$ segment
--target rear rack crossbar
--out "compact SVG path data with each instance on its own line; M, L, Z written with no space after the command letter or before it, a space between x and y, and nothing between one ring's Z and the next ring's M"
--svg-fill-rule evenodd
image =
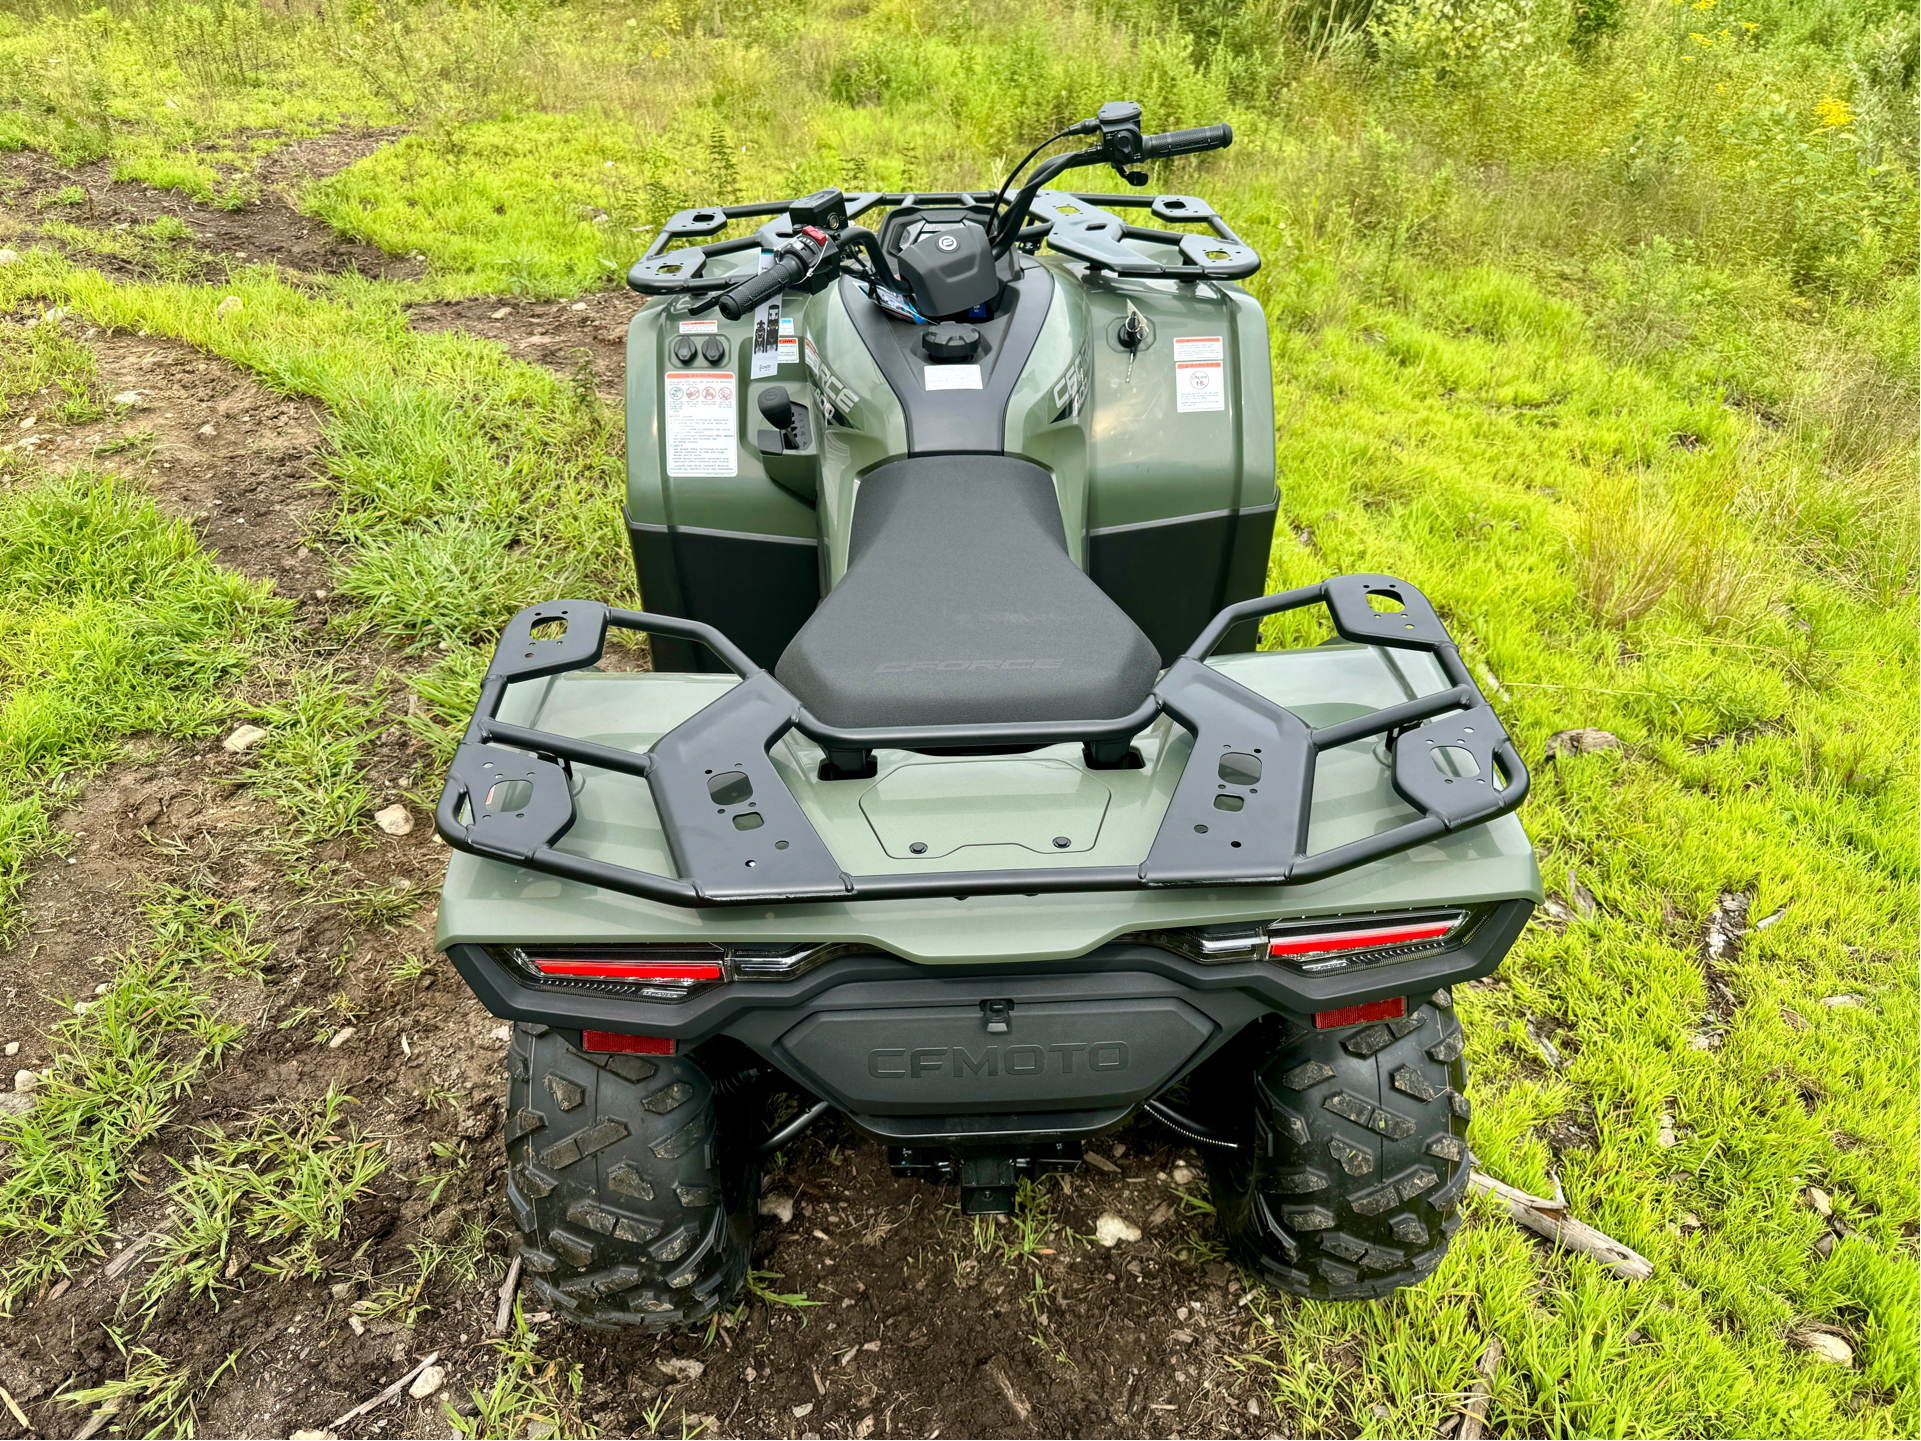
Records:
M692 620L567 599L529 607L508 622L436 809L437 830L454 848L652 900L687 906L1308 882L1379 859L1514 811L1529 790L1528 771L1426 597L1405 581L1382 575L1350 575L1227 607L1215 617L1134 712L1104 720L845 729L825 723L716 629ZM769 750L795 729L836 758L878 750L1080 743L1123 747L1164 713L1194 735L1194 748L1146 858L1138 864L850 876L841 868L775 767ZM589 667L601 659L609 626L704 643L741 681L641 753L501 721L497 714L509 686ZM1342 640L1433 654L1450 684L1443 690L1317 729L1203 661L1237 623L1322 604ZM641 779L648 783L678 874L659 875L556 849L576 819L569 772L576 763ZM1420 818L1319 853L1306 851L1316 762L1320 752L1382 735L1390 737L1392 787ZM1437 763L1442 748L1468 753L1473 767Z

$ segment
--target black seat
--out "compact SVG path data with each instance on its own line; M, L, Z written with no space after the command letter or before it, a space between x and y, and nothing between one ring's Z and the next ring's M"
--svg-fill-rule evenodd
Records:
M1101 719L1127 714L1142 701L1157 679L1159 656L1144 634L1070 559L1052 478L1037 465L1003 456L921 456L884 465L863 479L855 505L847 573L786 648L775 675L815 716L833 725L863 727Z

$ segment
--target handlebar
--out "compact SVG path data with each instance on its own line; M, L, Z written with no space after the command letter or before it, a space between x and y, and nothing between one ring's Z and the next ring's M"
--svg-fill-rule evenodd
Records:
M785 252L778 256L769 267L730 290L720 294L716 303L721 315L730 321L737 320L767 300L779 295L804 277L808 268L808 261L797 252Z
M1231 145L1233 138L1232 126L1228 124L1218 124L1143 136L1142 159L1154 159L1226 148Z
M1143 183L1146 176L1131 174L1123 168L1130 163L1224 148L1232 144L1232 125L1221 124L1146 135L1133 131L1141 146L1137 154L1117 151L1114 137L1105 137L1102 144L1082 151L1057 155L1040 167L1000 215L993 238L995 255L1004 254L1016 242L1034 199L1040 191L1069 169L1108 163L1117 166L1133 185Z

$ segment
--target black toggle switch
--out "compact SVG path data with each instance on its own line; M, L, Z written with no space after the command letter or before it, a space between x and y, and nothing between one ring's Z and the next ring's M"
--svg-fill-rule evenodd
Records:
M716 335L710 335L701 344L701 354L708 364L716 365L722 362L727 353L726 344Z
M673 360L679 365L691 365L698 357L698 348L695 341L688 336L682 335L675 338L670 349Z

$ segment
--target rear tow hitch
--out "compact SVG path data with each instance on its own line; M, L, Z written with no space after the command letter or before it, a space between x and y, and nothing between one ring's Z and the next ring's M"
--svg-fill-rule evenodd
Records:
M961 1189L961 1210L964 1215L1013 1214L1020 1179L1076 1170L1081 1160L1081 1143L1077 1140L1031 1142L1019 1148L962 1146L946 1147L888 1147L890 1171L897 1177L923 1179L939 1183L958 1182Z

